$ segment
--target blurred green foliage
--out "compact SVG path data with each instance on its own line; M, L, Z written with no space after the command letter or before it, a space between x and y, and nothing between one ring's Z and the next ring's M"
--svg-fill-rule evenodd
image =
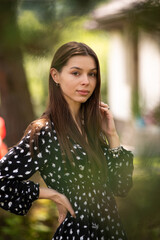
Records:
M121 218L127 233L129 240L156 240L160 239L160 210L159 206L160 198L160 162L155 170L150 171L140 168L136 169L134 179L134 184L133 188L130 193L126 199L118 199L118 204Z
M0 240L15 240L19 239L24 240L46 240L51 239L58 225L57 216L57 210L54 204L48 200L39 200L35 203L34 203L27 216L19 216L6 212L2 210L0 212L1 217L0 220Z

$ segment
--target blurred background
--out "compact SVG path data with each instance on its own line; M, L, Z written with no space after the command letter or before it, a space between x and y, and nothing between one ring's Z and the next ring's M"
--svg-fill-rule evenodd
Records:
M48 79L50 66L54 53L59 46L69 41L77 41L86 43L97 53L100 62L102 82L101 89L101 99L109 104L114 116L117 128L122 144L133 151L135 155L134 164L135 168L133 177L134 185L127 197L123 199L117 198L117 202L122 220L128 236L129 240L160 240L160 115L160 0L55 0L0 0L0 121L0 157L6 152L6 146L10 147L19 141L29 123L40 116L45 109L48 98ZM52 238L58 224L56 207L52 202L45 200L37 200L26 217L17 216L0 209L0 240L14 240L20 238L24 240L47 240ZM32 179L44 184L38 173Z

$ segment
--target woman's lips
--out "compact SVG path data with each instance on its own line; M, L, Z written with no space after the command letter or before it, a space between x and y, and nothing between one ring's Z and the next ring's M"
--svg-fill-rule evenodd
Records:
M77 92L81 95L85 96L88 95L89 91L87 90L77 90Z

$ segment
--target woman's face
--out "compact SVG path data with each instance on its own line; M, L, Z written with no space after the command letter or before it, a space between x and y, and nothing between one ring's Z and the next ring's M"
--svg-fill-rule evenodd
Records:
M75 106L75 105L80 106L80 104L86 102L92 94L96 86L97 78L97 69L95 61L91 56L73 56L68 60L67 64L63 67L61 72L58 72L58 78L56 79L58 83L59 83L64 96L70 107Z

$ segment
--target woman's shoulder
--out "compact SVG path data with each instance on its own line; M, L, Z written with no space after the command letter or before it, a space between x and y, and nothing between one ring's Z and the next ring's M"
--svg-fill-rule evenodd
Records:
M38 137L39 135L39 137L48 135L51 136L51 134L53 131L54 124L53 123L49 118L40 118L38 119L37 119L31 122L25 131L24 136L29 135L30 135L32 139L33 138L37 136Z
M48 118L39 118L31 122L26 130L26 131L30 131L28 130L32 131L39 132L43 130L50 131L51 131L52 127L52 123L50 119Z

